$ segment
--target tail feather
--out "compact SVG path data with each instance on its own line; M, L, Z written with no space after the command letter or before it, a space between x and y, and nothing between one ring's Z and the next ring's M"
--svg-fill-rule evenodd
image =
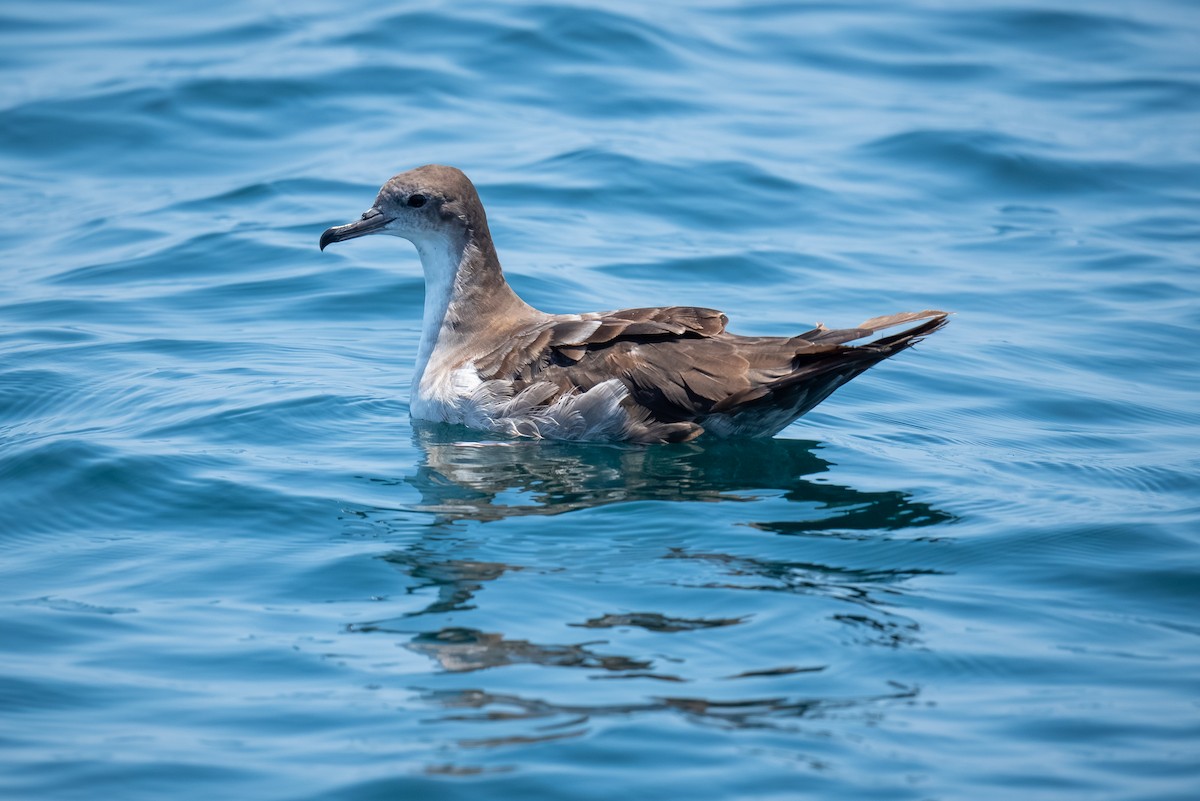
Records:
M806 343L821 344L841 344L861 339L884 329L919 320L925 320L936 324L930 331L935 330L944 325L949 313L935 310L926 310L919 312L907 312L875 317L861 323L858 327L846 329L829 329L819 322L817 328L793 338L792 341L798 344ZM900 337L908 335L907 331L901 333Z
M711 411L733 416L746 415L753 417L761 414L765 408L787 409L790 417L773 431L762 433L770 436L820 403L835 390L872 366L910 347L924 337L942 328L948 321L948 312L928 310L923 312L903 313L873 318L856 328L832 330L822 326L796 339L804 342L804 347L799 347L793 364L794 370L783 377L722 400ZM897 333L856 346L842 344L868 336L881 330L913 321L923 321L918 325ZM783 419L776 414L773 419Z

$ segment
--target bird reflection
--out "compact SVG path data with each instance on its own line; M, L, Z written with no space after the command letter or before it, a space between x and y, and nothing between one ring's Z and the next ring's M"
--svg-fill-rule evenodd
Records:
M828 471L830 464L817 455L818 443L787 439L697 442L654 447L620 444L579 444L526 439L487 440L456 427L418 425L413 437L421 458L415 473L399 482L417 489L421 500L408 509L435 515L431 535L403 549L381 556L414 580L407 592L423 596L435 591L429 603L394 620L356 623L351 630L418 634L410 649L429 655L449 671L460 672L522 662L616 670L643 670L649 666L636 659L596 657L577 645L538 645L493 633L455 627L432 632L413 625L413 619L471 610L487 584L524 567L458 557L459 548L439 536L461 521L484 523L517 516L556 515L608 504L647 500L686 502L750 502L766 495L787 499L789 512L803 519L750 523L753 528L790 536L881 537L881 532L926 527L951 520L951 516L898 491L863 491L809 478ZM836 619L866 634L864 641L897 646L918 642L909 621L893 619L884 597L893 585L928 571L919 569L865 570L673 549L661 557L707 566L708 579L692 586L824 595L860 607ZM741 624L745 618L688 619L650 611L623 611L569 624L582 628L636 627L662 634Z
M819 719L846 712L872 714L874 709L891 703L912 703L919 695L919 688L890 682L890 691L867 695L836 698L798 697L760 697L719 701L687 696L656 696L637 703L613 704L565 704L513 694L488 692L476 689L425 692L425 699L447 711L441 720L474 723L508 724L532 721L538 723L537 731L549 733L532 736L523 733L499 734L493 737L461 739L459 744L469 748L494 747L581 736L594 719L607 716L646 713L673 712L697 723L728 729L793 729L805 719Z
M422 457L415 474L403 480L418 490L422 500L410 509L437 514L442 521L468 520L482 522L527 515L553 515L615 503L646 500L700 502L752 501L782 490L786 499L821 512L810 519L754 525L781 534L806 534L830 530L892 530L933 525L950 519L948 515L897 491L870 492L804 479L828 471L830 464L815 453L820 443L788 439L703 441L660 447L613 444L578 444L529 439L482 441L475 432L443 425L417 424L413 439Z
M747 528L786 537L824 538L822 562L781 559L797 549L746 548L738 526L730 529L743 545L726 553L709 538L704 545L667 544L656 557L665 561L656 591L632 596L682 598L675 590L728 590L818 597L818 603L796 608L812 622L834 624L847 644L896 649L921 647L920 625L898 611L897 597L914 577L935 572L918 566L856 568L831 563L839 548L861 553L857 540L938 541L915 533L952 520L950 515L899 491L864 491L820 479L830 468L817 443L793 440L695 442L661 446L480 439L477 433L445 426L417 427L413 437L421 458L413 473L401 479L373 479L416 498L400 509L427 517L420 537L380 557L404 575L407 592L420 603L391 618L353 623L347 631L399 638L401 647L428 658L444 675L466 675L523 665L577 671L588 680L631 680L630 688L710 682L801 681L829 670L819 652L798 651L798 664L761 663L762 654L750 653L728 673L715 676L672 654L667 638L690 640L752 623L753 614L683 615L652 609L609 608L536 629L560 633L541 642L499 631L506 616L499 599L489 610L485 590L503 577L523 571L559 572L558 566L509 564L470 557L487 538L487 524L507 519L565 514L605 505L643 501L726 504L768 500L784 520L746 522ZM695 722L730 728L795 725L789 721L915 697L916 688L897 685L892 692L819 699L795 695L704 698L704 693L636 697L630 704L563 706L518 695L493 694L483 689L433 692L426 700L447 709L446 721L528 721L545 718L535 728L459 741L462 746L514 745L583 734L590 719L609 714L673 712ZM397 514L394 509L362 512L363 518Z

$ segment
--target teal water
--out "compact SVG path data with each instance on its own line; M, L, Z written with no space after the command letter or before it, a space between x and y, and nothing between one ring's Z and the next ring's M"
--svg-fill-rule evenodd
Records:
M1200 214L1200 13L1193 2L877 2L364 4L239 2L187 8L131 1L4 4L0 30L0 797L16 799L1195 799L1200 782ZM773 441L641 447L490 440L459 429L413 427L406 408L421 313L421 270L408 243L376 237L319 253L319 232L357 217L390 174L427 162L456 164L478 183L510 281L533 304L554 312L679 302L722 307L739 333L782 334L908 309L954 309L950 327L860 378Z

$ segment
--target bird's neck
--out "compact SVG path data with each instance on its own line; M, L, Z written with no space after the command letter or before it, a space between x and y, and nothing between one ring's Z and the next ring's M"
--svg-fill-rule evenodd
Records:
M418 386L436 351L439 359L455 358L477 336L486 330L492 332L488 339L516 327L523 321L542 314L522 300L510 287L504 277L491 237L467 232L429 237L415 243L421 260L425 278L425 294L422 329L413 386Z

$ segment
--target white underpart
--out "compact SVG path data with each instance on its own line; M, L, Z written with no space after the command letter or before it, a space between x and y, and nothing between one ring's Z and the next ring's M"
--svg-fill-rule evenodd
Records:
M469 427L509 435L568 440L609 440L626 438L630 417L621 402L628 396L628 389L618 379L610 379L588 390L561 394L556 399L557 387L548 383L534 383L514 395L511 384L499 381L482 382L471 396L463 399L463 423Z
M515 393L512 383L496 380L482 381L473 367L468 365L448 372L429 369L421 383L422 391L429 394L414 397L411 414L419 419L459 424L475 429L515 436L585 441L622 439L628 436L631 420L623 403L629 391L619 379L610 379L586 391L577 391L559 394L557 386L547 382L534 383Z
M436 236L413 237L421 259L425 276L425 296L421 334L412 383L410 414L416 419L465 425L472 428L510 435L571 440L603 440L627 438L631 421L623 402L628 396L628 389L618 379L610 379L588 390L558 394L558 388L551 383L536 383L515 394L512 384L497 380L483 381L469 359L458 358L450 342L455 334L442 328L454 297L459 267L465 254L448 239Z
M430 237L412 240L421 258L425 280L425 292L422 328L413 375L410 412L414 418L435 421L448 421L446 404L454 405L452 399L473 387L454 387L453 366L436 359L442 325L452 299L455 281L462 255L446 237ZM474 383L479 383L477 375Z

